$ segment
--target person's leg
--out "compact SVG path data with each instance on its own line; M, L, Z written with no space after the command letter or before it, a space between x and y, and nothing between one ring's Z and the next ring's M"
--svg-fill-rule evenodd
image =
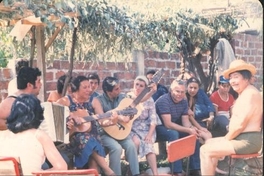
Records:
M207 140L205 144L201 146L200 150L201 166L201 174L204 175L215 175L216 165L217 167L218 158L232 154L234 154L235 153L234 148L231 142L227 140L223 137L219 137L217 138L212 138L208 140Z
M156 158L156 154L154 153L148 153L146 156L147 161L152 171L152 175L158 175L157 164Z
M121 162L120 164L121 157L120 159L122 152L122 148L120 144L114 139L111 137L107 135L102 135L101 138L102 143L104 147L106 147L109 152L109 165L112 170L113 170L116 175L121 175ZM132 144L134 145L133 142Z
M156 126L157 138L157 140L162 141L167 141L169 142L179 139L179 135L178 131L168 129L162 125L158 126ZM173 163L173 173L181 173L182 171L182 160L178 160L174 162ZM179 151L174 151L177 152L181 152Z
M105 158L99 155L97 154L99 153L93 152L92 157L96 162L102 169L104 173L104 174L109 175L115 175L114 171L110 169L110 168L105 160Z
M97 173L100 173L100 168L98 166L100 165L98 165L96 160L92 157L90 157L88 163L88 168L91 169L95 169L99 172Z
M130 137L129 136L123 140L120 140L119 143L125 151L125 156L127 160L129 163L129 165L132 175L138 175L139 173L139 165L137 151L135 145Z

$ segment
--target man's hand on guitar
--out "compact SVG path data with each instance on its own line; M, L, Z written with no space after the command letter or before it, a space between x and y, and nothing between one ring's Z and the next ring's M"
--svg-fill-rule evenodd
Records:
M128 116L119 115L118 118L118 120L122 121L122 122L126 123L130 121L130 117Z

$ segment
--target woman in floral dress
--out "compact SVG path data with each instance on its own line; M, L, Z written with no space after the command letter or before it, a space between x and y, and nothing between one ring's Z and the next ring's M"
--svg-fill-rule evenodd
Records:
M109 167L105 160L105 152L103 147L101 144L97 129L98 122L101 124L102 120L83 123L84 121L83 117L90 115L93 115L94 111L91 104L89 101L90 96L92 92L89 82L88 78L84 76L77 76L72 82L71 88L73 93L64 97L58 100L57 103L64 105L69 107L71 114L67 123L67 126L70 130L70 142L67 148L74 154L75 158L74 164L76 168L81 168L85 167L88 163L95 163L102 168L103 172L107 175L114 175L113 171ZM111 120L105 120L110 122L104 123L105 124L111 125ZM74 123L81 124L76 127ZM94 162L90 160L96 161Z
M151 98L150 98L148 99L142 103L143 108L142 112L140 116L134 120L132 128L130 135L132 137L133 141L137 148L139 156L142 158L142 157L146 156L147 161L151 169L153 175L158 175L157 167L155 150L154 149L154 145L156 138L156 129L155 131L156 125L162 124L159 118L156 113L155 104L153 99ZM135 98L145 89L148 84L148 79L144 76L138 76L134 81L134 87L132 91L127 94L132 98Z

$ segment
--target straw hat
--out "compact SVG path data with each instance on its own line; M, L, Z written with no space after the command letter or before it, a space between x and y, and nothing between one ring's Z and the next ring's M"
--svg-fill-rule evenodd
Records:
M256 70L255 66L251 65L253 64L247 63L243 60L239 59L240 60L235 60L230 63L232 64L230 64L228 69L223 72L223 76L227 79L229 79L229 75L234 72L243 70L247 70L251 72L252 76L256 74Z

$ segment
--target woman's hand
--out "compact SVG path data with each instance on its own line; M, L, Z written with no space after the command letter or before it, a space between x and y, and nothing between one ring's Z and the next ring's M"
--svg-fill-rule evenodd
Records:
M91 126L91 122L86 122L82 117L74 116L71 113L71 117L70 115L68 122L65 124L67 124L67 128L70 129L71 132L82 132L87 131L89 130Z
M157 84L156 83L152 83L149 85L147 86L150 87L150 91L153 95L157 90Z
M146 143L152 143L152 140L151 135L148 134L148 136L147 134L144 140Z

